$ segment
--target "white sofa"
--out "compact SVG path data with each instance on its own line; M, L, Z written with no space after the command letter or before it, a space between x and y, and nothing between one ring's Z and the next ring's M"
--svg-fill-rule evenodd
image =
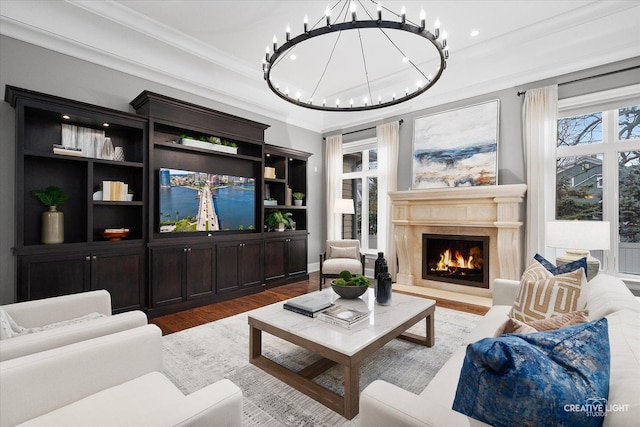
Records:
M147 325L125 331L6 361L0 363L0 426L111 426L240 426L242 419L242 391L229 380L221 380L185 397L162 373L162 339L160 329L154 325Z
M141 311L132 311L112 316L111 297L107 290L93 291L43 299L5 305L1 306L18 325L27 328L39 328L55 323L67 321L94 313L101 313L104 317L44 330L3 340L0 343L0 361L7 360L89 339L122 331L147 324L147 316Z
M519 282L497 278L494 282L493 297L493 306L467 338L463 344L444 365L422 393L416 395L389 383L379 380L372 383L362 392L360 400L360 424L367 427L406 426L486 426L487 424L468 417L451 409L455 396L467 344L488 337L493 337L505 321L515 298ZM621 280L612 276L600 274L588 283L586 303L586 308L589 312L589 321L607 316L611 355L609 396L608 404L617 410L608 412L604 422L604 426L637 426L640 418L640 324L640 304Z

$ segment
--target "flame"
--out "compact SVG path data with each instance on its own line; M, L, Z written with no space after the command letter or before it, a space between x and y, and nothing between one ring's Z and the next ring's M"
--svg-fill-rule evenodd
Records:
M473 254L466 258L458 251L455 251L454 257L449 249L440 254L440 259L436 266L436 270L441 271L447 270L450 267L467 268L471 269L474 268L482 269L482 261L479 262L475 260Z

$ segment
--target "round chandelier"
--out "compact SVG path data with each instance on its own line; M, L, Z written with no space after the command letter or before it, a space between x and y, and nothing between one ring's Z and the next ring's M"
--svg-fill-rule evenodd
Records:
M421 10L418 24L408 20L404 5L399 14L383 6L381 2L372 0L340 0L332 6L328 5L323 16L310 28L307 15L303 19L302 33L292 38L290 26L286 26L284 44L278 45L277 35L273 37L273 42L268 45L262 63L264 78L271 90L278 96L288 102L304 108L327 111L363 111L383 108L404 102L423 94L438 81L444 71L449 54L445 31L441 32L439 20L435 20L433 33L425 28L426 14ZM399 86L398 79L406 83Z

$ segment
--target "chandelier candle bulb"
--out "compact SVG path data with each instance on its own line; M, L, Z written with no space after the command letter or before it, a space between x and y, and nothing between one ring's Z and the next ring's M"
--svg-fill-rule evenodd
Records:
M268 62L270 57L270 50L268 46L266 48L265 60Z
M277 39L275 35L273 37L273 52L275 53L277 50Z
M406 10L405 6L402 6L401 11L401 21L404 25L406 22Z
M439 38L440 34L440 22L437 18L434 24L434 30L435 34L434 35L436 39Z
M357 19L356 14L356 6L355 1L352 0L350 5L350 9L352 17L352 21L354 21L354 23Z
M308 17L305 15L303 22L303 27L304 33L308 33Z
M382 7L380 2L378 2L377 7L377 11L378 21L381 21L382 19Z
M285 31L286 33L286 42L289 42L290 40L290 33L291 31L289 26L288 24Z
M329 26L331 25L330 21L331 15L331 9L329 5L327 5L326 12L325 11L326 18L326 22L327 26Z
M378 99L378 104L381 104L382 100L380 95Z
M421 10L420 15L420 23L421 21L420 27L421 31L425 29L426 25L425 23L426 19L426 14L424 10Z
M338 107L339 109L340 104L340 100L338 99L336 99L336 107Z

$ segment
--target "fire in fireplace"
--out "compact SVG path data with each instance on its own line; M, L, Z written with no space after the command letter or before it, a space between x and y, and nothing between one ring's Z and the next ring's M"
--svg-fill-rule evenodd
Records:
M422 243L422 278L425 279L484 288L489 289L489 236L481 236L448 235L430 234L423 234Z

